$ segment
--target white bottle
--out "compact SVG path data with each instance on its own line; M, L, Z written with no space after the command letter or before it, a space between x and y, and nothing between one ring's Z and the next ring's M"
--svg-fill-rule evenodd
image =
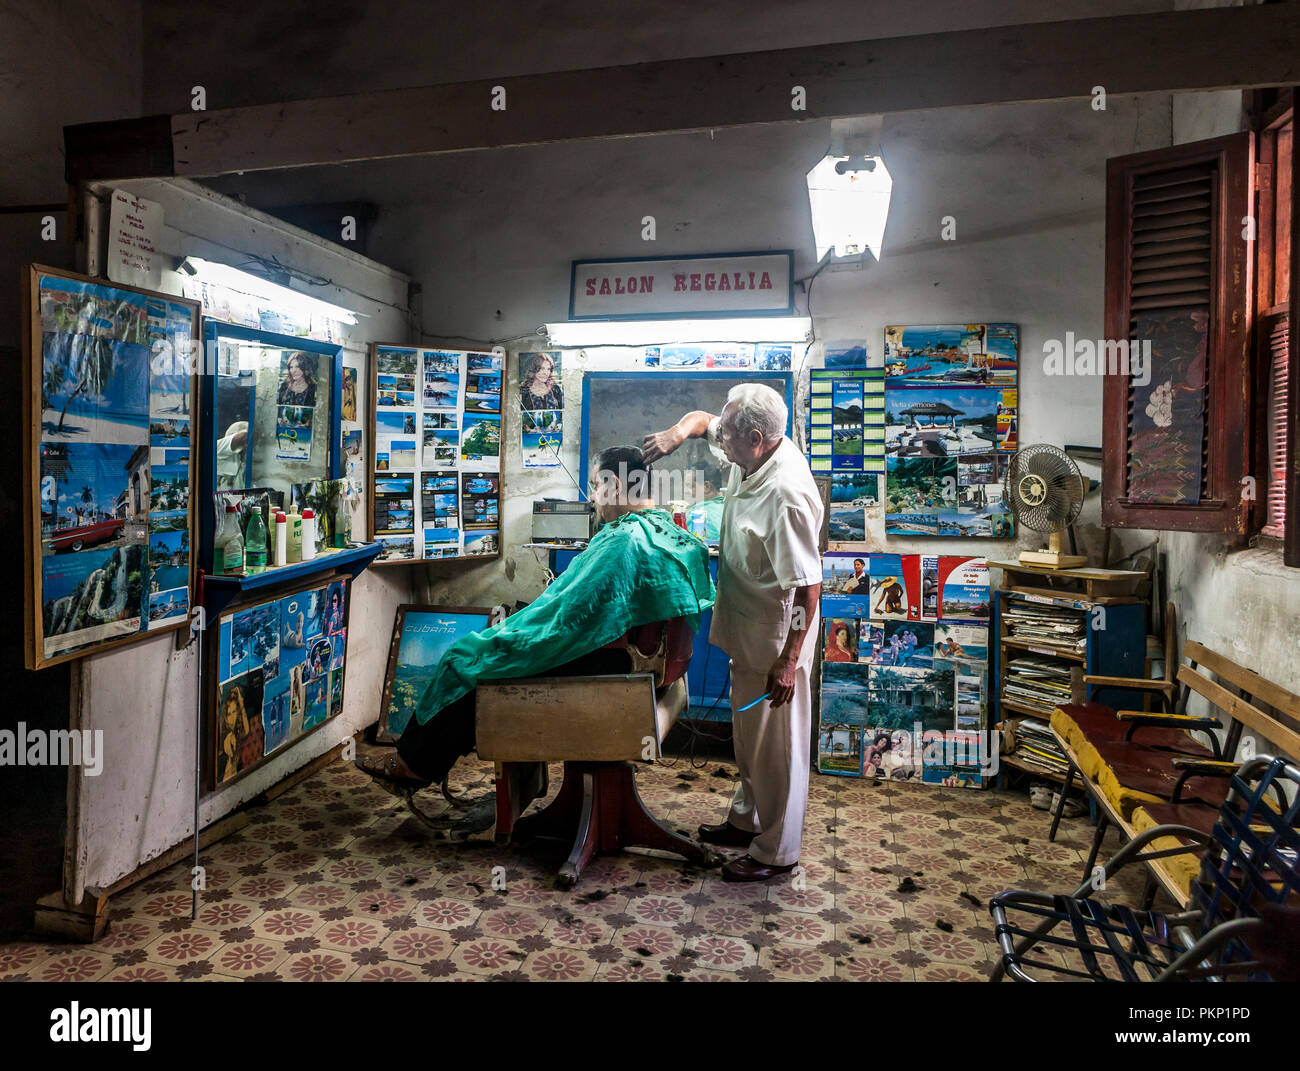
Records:
M302 511L302 561L314 560L317 551L316 540L316 522L314 512L309 506Z
M274 519L274 559L273 563L276 568L287 564L287 533L288 527L286 515L282 512L277 512Z

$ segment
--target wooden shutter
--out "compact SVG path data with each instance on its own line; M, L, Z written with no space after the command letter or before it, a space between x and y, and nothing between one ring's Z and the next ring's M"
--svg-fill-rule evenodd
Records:
M1267 404L1264 416L1267 482L1262 491L1264 508L1262 533L1281 539L1285 532L1287 490L1287 454L1289 437L1288 386L1289 373L1288 316L1284 313L1269 317L1261 323L1261 345L1267 377Z
M1251 176L1252 134L1241 134L1108 160L1105 338L1151 344L1152 366L1149 384L1122 368L1105 376L1103 391L1103 523L1115 527L1245 533L1250 509L1242 494L1242 478L1249 474L1251 246L1242 236L1243 218L1253 214Z
M1258 237L1256 252L1256 382L1257 471L1264 473L1257 522L1262 535L1283 539L1285 558L1288 565L1300 565L1300 534L1288 517L1296 491L1297 418L1296 385L1291 382L1290 358L1296 329L1290 307L1293 276L1291 261L1294 192L1294 111L1290 104L1291 94L1286 94L1262 117L1257 141Z

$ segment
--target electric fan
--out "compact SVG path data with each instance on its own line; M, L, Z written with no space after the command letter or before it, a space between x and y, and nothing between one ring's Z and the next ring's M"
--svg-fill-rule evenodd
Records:
M1085 485L1077 465L1064 451L1050 444L1032 444L1020 450L1012 457L1005 476L1004 496L1017 520L1030 530L1049 533L1049 545L1039 550L1024 550L1019 555L1020 564L1033 564L1056 568L1072 568L1086 564L1086 557L1064 553L1064 530L1076 520L1082 509Z

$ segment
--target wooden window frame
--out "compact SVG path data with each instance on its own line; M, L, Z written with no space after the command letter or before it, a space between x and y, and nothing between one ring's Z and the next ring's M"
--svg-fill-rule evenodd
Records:
M1252 312L1254 301L1252 244L1242 240L1242 218L1253 213L1254 133L1242 133L1107 160L1105 332L1109 339L1131 338L1130 283L1130 239L1133 177L1147 173L1214 163L1217 178L1213 190L1214 231L1207 364L1206 419L1207 423L1206 496L1197 504L1130 503L1127 499L1128 375L1106 375L1103 390L1103 523L1109 527L1229 533L1243 538L1249 530L1250 504L1242 496L1242 480L1254 455L1251 443Z
M1300 140L1293 129L1291 152L1291 214L1289 322L1289 344L1294 355L1300 335L1300 273L1296 266L1297 255L1300 250L1300 182L1296 179L1300 171ZM1300 433L1290 436L1287 464L1287 504L1285 525L1284 560L1286 565L1300 567ZM1300 377L1293 366L1289 376L1288 407L1292 431L1296 431L1297 419L1300 415Z
M1261 482L1252 529L1266 540L1280 540L1286 566L1300 566L1300 430L1297 426L1300 367L1295 360L1297 344L1297 291L1296 250L1300 197L1295 176L1299 161L1294 116L1295 90L1281 90L1271 107L1257 111L1257 212L1255 352L1255 469L1268 479ZM1286 483L1286 510L1281 533L1269 528L1268 498L1272 477L1269 431L1273 413L1270 403L1272 369L1271 336L1279 320L1288 322L1288 395L1285 403L1288 440L1283 477ZM1277 182L1289 167L1289 223L1284 218L1279 225L1289 227L1288 282L1279 284L1276 273L1279 222L1275 211ZM1289 158L1279 158L1278 133L1289 124L1292 130Z

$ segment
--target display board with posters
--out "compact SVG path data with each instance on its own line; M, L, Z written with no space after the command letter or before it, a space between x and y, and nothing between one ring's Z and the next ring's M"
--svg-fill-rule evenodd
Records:
M192 359L198 336L198 306L191 301L34 265L25 274L24 420L26 666L34 670L187 625L194 588L193 438L195 381Z
M859 369L811 369L809 383L807 442L810 467L815 474L833 473L876 474L885 472L885 373L883 368Z
M493 557L499 555L503 420L504 353L375 344L372 348L370 429L374 463L370 469L371 538L384 548L373 564L400 563L420 560Z
M209 787L222 788L342 712L351 579L338 575L288 595L277 595L266 601L242 605L221 614L216 620L217 640L211 651L215 659L205 766Z
M1010 538L1015 532L1009 505L1002 499L1005 468L1018 443L1018 326L1007 323L918 326L885 327L885 512L887 536L933 536Z
M916 781L963 787L982 787L997 771L994 734L989 734L985 695L989 612L988 564L982 558L881 554L828 554L823 557L821 680L817 765L820 773Z

